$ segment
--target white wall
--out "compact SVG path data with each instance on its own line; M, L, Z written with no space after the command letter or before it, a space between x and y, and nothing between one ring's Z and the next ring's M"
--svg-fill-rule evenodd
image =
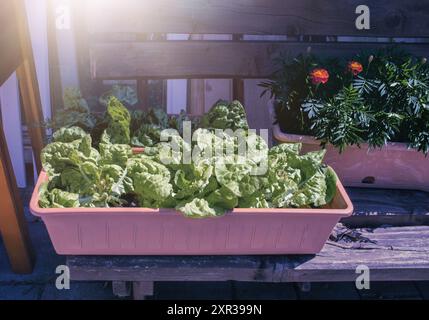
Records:
M0 101L3 127L17 183L19 187L26 187L25 160L25 156L23 142L21 109L19 97L18 83L15 73L0 87ZM49 73L48 46L47 25L47 0L26 0L27 16L36 68L37 77L39 85L43 114L45 118L51 118L51 112ZM30 160L33 155L30 154Z
M74 30L72 22L71 0L53 0L53 9L55 16L57 51L60 75L62 87L66 88L70 87L79 88L79 82L77 62L76 55Z
M49 79L49 70L47 24L47 0L26 0L27 14L30 35L31 37L34 57L36 66L36 70L39 86L44 117L49 119L51 116L50 88Z

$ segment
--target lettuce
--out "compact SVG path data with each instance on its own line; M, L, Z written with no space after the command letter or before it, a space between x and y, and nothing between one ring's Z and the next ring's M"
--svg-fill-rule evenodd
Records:
M150 147L154 146L160 142L161 132L165 129L175 129L179 134L183 134L183 122L190 120L182 110L179 115L168 115L163 109L157 108L150 108L147 112L142 112L134 113L134 118L132 121L132 126L133 130L132 134L131 145L139 147Z
M140 202L143 206L154 207L158 207L172 195L173 188L170 182L171 177L170 172L165 166L145 156L141 156L141 157L130 159L127 166L128 175L133 181L134 190Z
M103 143L99 145L101 158L100 163L106 165L110 164L119 166L123 168L127 167L127 161L132 155L132 149L129 145L123 144L109 144Z
M265 141L249 130L243 107L239 102L228 103L219 101L202 120L203 127L195 131L192 143L185 142L177 130L168 135L169 142L160 142L161 129L172 126L171 118L161 111L152 110L144 115L147 123L142 125L132 139L145 146L144 154L134 155L130 145L130 115L116 98L110 98L108 108L109 126L105 131L97 149L93 148L91 136L78 127L63 128L53 134L53 142L45 147L42 152L43 165L49 176L49 181L41 186L39 204L43 207L105 207L131 205L155 208L175 208L189 218L218 217L235 208L290 208L321 207L331 202L336 193L337 176L332 169L323 164L324 150L301 154L301 144L282 144L269 149ZM222 128L245 129L237 133L215 131ZM192 154L193 162L186 164L182 161L185 154ZM261 172L256 169L265 164L266 170ZM246 154L240 154L244 143L246 148Z
M105 141L107 136L110 143L115 144L130 144L130 132L131 116L129 112L117 98L112 96L108 102L107 111L106 115L107 119L108 126L104 134L105 136L103 140Z
M206 199L203 199L196 198L191 201L187 203L178 205L176 209L180 211L184 214L184 216L191 218L198 218L215 217L219 215L222 215L223 211L218 211L211 207L210 206Z
M81 139L87 135L87 134L84 130L79 127L73 126L75 127L64 127L60 129L53 134L53 141L56 142L61 142L66 143L73 142L73 141Z
M39 203L41 207L60 208L75 208L80 206L79 199L79 195L71 193L58 189L53 189L48 192L48 184L44 183L46 184L42 184L39 190Z
M230 103L220 99L202 119L201 122L203 128L218 129L230 129L235 130L239 129L248 130L249 126L246 118L246 114L245 110L243 106L240 102L236 100Z
M55 140L72 142L54 142L46 146L42 151L42 164L49 177L48 183L43 186L43 195L39 204L43 207L100 207L117 206L122 204L121 195L134 191L131 179L127 177L126 166L128 159L132 154L130 146L126 145L101 145L101 154L95 149L91 147L91 136L80 131L71 128L54 133ZM72 135L76 131L79 135ZM81 139L74 139L81 135Z

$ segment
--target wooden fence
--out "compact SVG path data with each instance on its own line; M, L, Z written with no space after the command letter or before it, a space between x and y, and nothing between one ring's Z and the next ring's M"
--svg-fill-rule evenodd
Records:
M370 30L358 30L355 23L358 16L356 9L362 2L354 0L233 0L191 0L175 1L171 0L141 1L135 0L107 1L99 0L87 1L79 0L72 3L75 16L76 41L80 83L84 92L97 92L106 80L134 80L144 106L148 79L188 79L187 94L188 112L201 113L209 107L205 95L212 103L215 95L243 100L249 112L251 124L255 127L268 127L269 121L265 107L266 101L259 98L260 89L256 84L276 70L272 60L283 51L293 55L306 51L310 45L314 54L327 55L352 55L366 49L377 49L398 41L408 51L420 56L427 56L429 49L426 39L429 35L429 3L413 0L405 2L398 0L367 1L370 12ZM168 94L169 99L174 99L175 95Z

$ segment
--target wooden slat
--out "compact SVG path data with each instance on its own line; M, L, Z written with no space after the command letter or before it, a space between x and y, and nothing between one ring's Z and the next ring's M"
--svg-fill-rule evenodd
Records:
M352 227L378 227L382 225L400 226L421 225L429 225L429 193L420 191L410 190L395 190L360 188L347 188L347 192L353 201L354 205L354 213L352 216L342 219L342 222Z
M187 94L188 108L187 112L192 115L199 116L203 115L205 111L205 81L202 79L192 79L187 82Z
M233 79L233 99L242 102L244 105L245 103L245 96L244 81L243 79L235 78L237 79Z
M112 1L99 0L95 1L87 1L87 19L91 33L130 32L144 33L148 32L175 33L214 33L312 35L408 36L429 36L429 9L428 4L420 0L380 0L364 3L360 0L225 0L164 0L150 1L132 0ZM355 12L357 5L366 4L370 7L371 19L370 30L356 30L355 21L358 16Z
M101 43L93 45L91 49L91 71L93 78L106 79L132 79L141 77L150 79L161 78L171 79L178 78L266 78L277 68L273 65L273 58L277 57L281 52L288 53L293 57L300 53L306 52L309 45L304 43L282 42L244 41L242 42L222 41L153 41L140 43ZM387 46L387 44L349 43L312 43L311 46L313 54L326 55L352 56L364 50L372 50ZM403 48L419 56L425 56L429 54L429 44L414 45L410 44L402 44Z
M32 147L37 171L40 172L42 168L40 157L41 150L43 149L45 142L45 130L43 126L44 121L40 94L33 54L26 13L25 4L23 0L14 0L16 14L18 25L19 41L23 57L23 61L17 70L17 74L21 91L22 103L25 117L31 139Z
M35 258L28 232L28 228L25 219L22 201L20 198L10 159L7 146L2 128L2 123L0 120L0 193L1 197L0 206L0 233L6 248L7 253L11 264L12 270L17 273L31 273L33 268Z
M203 115L205 111L205 83L204 79L190 79L187 83L187 89L188 113L198 116ZM203 35L191 35L190 40L203 40Z
M20 64L22 59L21 55L17 20L15 14L14 3L13 5L14 0L2 0L0 3L0 51L1 49L0 57L0 85L4 83Z
M55 8L52 0L47 0L47 30L48 50L49 72L50 95L51 107L51 111L52 119L55 119L56 109L57 107L62 105L63 101L62 96L62 88L59 62L58 51L56 24ZM86 54L87 63L89 63L88 56Z
M123 298L127 297L131 295L131 284L130 282L120 281L113 281L112 284L112 288L113 292L116 297Z
M356 230L360 235L357 242L350 242L343 240L336 242L328 242L319 254L313 256L309 255L293 256L201 256L179 257L175 256L137 257L127 257L71 256L67 258L67 263L70 268L72 280L112 280L135 281L225 281L229 280L246 281L281 282L318 282L353 281L357 279L356 268L360 265L365 265L370 268L370 281L429 280L429 227L400 227L398 228L380 228L371 230L361 229ZM351 231L339 226L339 229L347 232Z
M278 281L281 274L275 266L283 261L283 257L267 256L190 256L186 257L178 256L122 256L108 257L86 256L69 256L66 263L70 268L71 280L136 281L179 281L221 281L226 280L249 281Z
M397 227L393 228L381 228L372 230L358 229L362 237L372 241L353 243L342 241L338 243L327 242L322 252L311 259L304 257L297 257L283 275L283 281L293 282L306 281L312 282L321 281L352 281L356 279L356 266L365 264L370 270L370 281L384 281L425 280L429 279L429 227Z
M145 300L146 296L152 296L154 291L154 282L152 281L141 281L137 282L133 282L133 299L136 300Z

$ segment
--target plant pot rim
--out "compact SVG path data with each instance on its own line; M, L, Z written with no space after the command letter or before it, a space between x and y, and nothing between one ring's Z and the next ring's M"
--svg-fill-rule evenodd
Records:
M140 207L136 208L121 207L115 208L41 208L39 205L39 189L42 183L47 182L48 176L46 172L42 171L39 176L37 183L34 189L30 203L30 210L34 215L39 217L56 215L83 214L94 214L107 213L114 215L133 214L137 215L146 214L155 214L182 215L180 212L174 209L158 208L160 209L144 208ZM313 209L305 208L270 208L266 209L246 208L237 208L227 213L227 215L234 214L246 215L253 214L274 213L296 215L296 214L315 215L337 215L341 217L346 217L351 215L354 209L351 201L341 182L338 179L337 184L337 196L345 205L341 208L317 208ZM182 217L188 219L190 218Z
M276 140L280 142L293 143L300 143L314 145L320 145L321 141L314 137L315 136L300 134L292 134L282 131L279 124L274 122L278 121L276 118L275 105L275 101L273 98L269 104L269 111L273 125L273 135ZM397 142L387 142L385 145L379 148L374 148L370 147L367 143L363 143L358 146L357 145L347 146L347 148L356 148L374 150L388 149L389 150L396 151L419 152L419 151L409 147L407 143ZM335 147L330 144L329 145L336 149Z
M293 143L300 143L314 145L320 145L322 142L313 136L309 135L292 134L283 132L278 124L274 124L273 129L273 135L276 140L280 142ZM409 147L407 143L397 142L387 142L384 146L376 148L371 147L366 143L362 143L358 146L359 145L348 145L347 148L356 148L374 150L388 149L394 151L421 152L417 150ZM333 145L329 144L327 145L331 146L336 149Z

